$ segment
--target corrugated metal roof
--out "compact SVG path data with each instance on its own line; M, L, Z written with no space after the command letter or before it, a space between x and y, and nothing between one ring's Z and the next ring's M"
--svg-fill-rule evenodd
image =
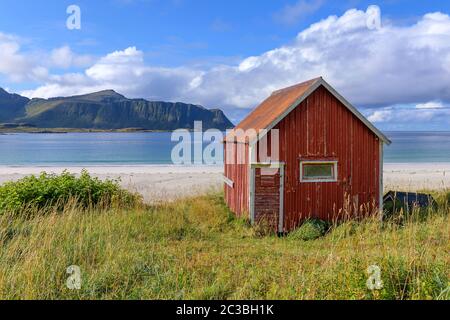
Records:
M270 125L273 122L278 118L313 86L321 78L317 78L293 86L276 91L251 112L245 119L238 124L232 132L228 135L227 139L234 139L236 130L242 130L246 132L253 129L257 132L260 130L267 129ZM251 140L255 138L254 135L246 138ZM244 142L243 140L238 142Z
M275 126L315 90L322 85L334 95L339 100L358 118L383 141L388 144L392 143L386 136L377 129L354 107L334 90L329 84L324 81L322 76L299 84L275 91L275 92L257 107L242 121L234 129L226 138L227 142L236 140L242 143L254 142L260 130L270 130ZM244 136L236 134L238 129L248 133L253 130L257 133Z

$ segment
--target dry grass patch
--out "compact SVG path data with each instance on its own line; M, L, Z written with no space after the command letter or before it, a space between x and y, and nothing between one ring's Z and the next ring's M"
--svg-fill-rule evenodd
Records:
M223 203L222 195L214 194L151 207L121 208L80 208L73 204L43 215L38 212L28 217L4 214L0 218L0 298L7 299L449 299L450 259L450 226L447 208L442 208L424 221L408 221L402 226L368 219L360 223L349 222L332 228L326 235L315 240L305 241L289 237L261 236L244 221L235 219ZM66 286L66 267L77 264L81 270L82 285L80 290L69 290ZM366 285L368 277L367 268L372 265L380 266L383 290L370 291Z

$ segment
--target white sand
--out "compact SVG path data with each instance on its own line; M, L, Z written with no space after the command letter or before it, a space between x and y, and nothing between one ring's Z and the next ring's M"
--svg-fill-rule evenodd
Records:
M392 190L419 191L424 189L435 190L450 189L450 163L403 163L401 164L385 164L384 169L384 179L385 189Z
M166 200L172 200L185 197L218 190L222 187L222 180L223 166L166 166L146 165L144 166L106 166L70 167L14 167L0 166L0 184L6 181L16 180L31 174L37 175L44 171L50 173L60 173L67 168L68 172L79 174L83 168L87 169L90 174L101 179L116 179L120 178L122 186L132 191L138 192L142 194L146 202L154 202Z
M91 166L85 167L92 175L100 178L121 179L121 185L128 189L142 193L146 202L152 202L164 200L181 198L221 189L223 166L169 166L143 165L141 166ZM434 164L411 164L386 164L384 170L385 190L395 190L416 191L424 189L450 189L450 163ZM0 166L0 184L6 181L16 180L31 174L38 174L43 171L51 173L60 173L65 169L72 173L80 173L83 167L24 167Z

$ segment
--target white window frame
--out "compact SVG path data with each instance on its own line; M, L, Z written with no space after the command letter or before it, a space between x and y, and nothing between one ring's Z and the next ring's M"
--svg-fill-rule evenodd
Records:
M338 180L338 161L332 160L328 161L324 160L303 160L301 161L300 162L300 182L303 183L322 183L337 182ZM319 165L322 164L332 164L333 166L333 170L334 176L333 178L329 178L321 179L320 178L314 179L304 179L304 171L303 169L304 165Z

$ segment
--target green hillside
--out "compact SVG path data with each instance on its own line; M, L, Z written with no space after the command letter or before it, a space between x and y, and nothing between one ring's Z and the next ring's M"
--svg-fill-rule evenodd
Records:
M0 123L8 122L20 117L23 117L25 112L25 106L29 101L29 99L16 94L10 94L1 88L0 89Z
M0 123L21 124L41 128L105 129L141 128L148 130L172 130L180 128L192 129L195 121L202 121L204 129L216 128L222 130L233 127L233 125L227 118L221 110L215 109L210 110L197 105L182 103L174 103L154 101L149 101L142 99L129 99L112 90L108 90L85 95L70 97L62 97L47 99L29 99L16 95L10 94L3 90L0 93Z

